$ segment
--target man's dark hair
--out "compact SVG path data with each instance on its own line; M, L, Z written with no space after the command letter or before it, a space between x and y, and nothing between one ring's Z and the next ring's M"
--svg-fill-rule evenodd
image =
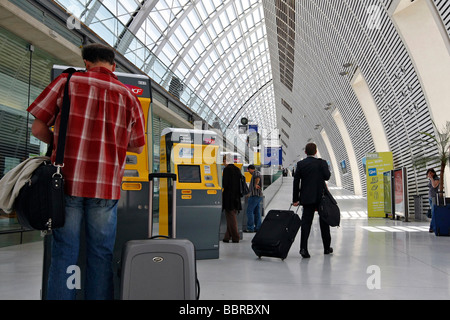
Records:
M115 63L115 54L114 50L110 47L99 43L95 43L93 44L89 44L83 47L82 52L82 56L83 60L86 60L93 63L100 62L106 62L112 65Z
M317 151L317 147L316 144L312 143L308 143L305 148L305 151L307 155L315 155Z
M256 170L254 169L256 169L254 165L250 164L248 167L248 169Z

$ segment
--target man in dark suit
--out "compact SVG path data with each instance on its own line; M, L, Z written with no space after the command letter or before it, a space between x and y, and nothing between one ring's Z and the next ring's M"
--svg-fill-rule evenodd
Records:
M305 148L307 158L302 160L297 163L297 167L294 175L293 192L293 206L303 205L301 233L300 253L303 258L309 258L310 256L307 248L307 244L315 211L317 210L323 190L326 186L325 181L330 179L331 174L326 161L315 157L317 150L317 146L313 143L308 143ZM331 241L330 228L328 224L319 218L322 238L325 254L330 254L334 250L330 247Z

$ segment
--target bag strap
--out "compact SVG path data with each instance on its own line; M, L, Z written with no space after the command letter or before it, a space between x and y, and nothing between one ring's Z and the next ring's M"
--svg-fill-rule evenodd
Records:
M55 164L59 166L64 166L64 156L66 137L70 108L69 83L71 76L77 71L73 68L69 68L62 73L68 73L68 75L64 90L63 102L62 105L60 125L59 129L58 138L58 142L56 151L56 155Z
M328 189L325 180L324 182L322 192L322 196L323 196L327 193Z

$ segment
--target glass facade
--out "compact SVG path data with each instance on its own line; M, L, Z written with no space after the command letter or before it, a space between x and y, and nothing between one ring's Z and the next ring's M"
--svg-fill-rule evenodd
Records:
M31 135L31 125L34 118L26 112L28 106L50 82L50 74L53 64L61 64L60 60L53 57L36 47L30 47L30 44L5 29L0 28L0 179L7 172L28 157L45 153L47 146ZM39 232L19 232L22 230L14 214L8 215L2 212L0 216L0 246L15 244L31 240L39 236Z

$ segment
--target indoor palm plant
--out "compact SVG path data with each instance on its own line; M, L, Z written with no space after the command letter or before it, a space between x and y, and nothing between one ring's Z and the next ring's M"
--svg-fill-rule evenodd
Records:
M440 165L440 179L441 183L439 185L439 201L441 204L441 197L443 197L444 191L444 176L445 168L449 159L450 137L450 121L447 121L443 128L439 129L433 121L433 125L435 129L435 134L431 134L427 132L419 132L421 138L415 142L430 144L430 146L435 144L438 150L438 153L433 153L425 154L423 153L419 154L412 159L415 167L423 168L428 164L436 164Z

